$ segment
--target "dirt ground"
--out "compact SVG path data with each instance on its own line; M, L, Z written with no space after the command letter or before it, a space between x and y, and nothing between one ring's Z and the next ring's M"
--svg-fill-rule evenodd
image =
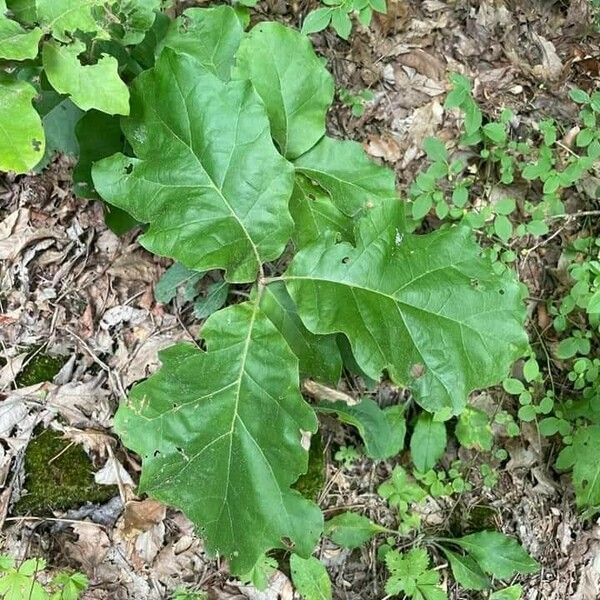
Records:
M167 306L155 302L153 287L170 262L150 255L136 244L137 230L119 238L105 227L101 204L75 198L70 188L70 161L60 157L42 174L0 179L0 352L5 362L0 371L0 518L3 522L2 551L19 558L45 556L51 569L70 567L86 572L92 583L84 599L167 599L179 585L206 591L211 600L239 599L270 600L295 598L287 574L278 571L265 593L228 579L225 565L205 555L189 521L182 514L134 495L141 464L119 444L111 429L113 413L131 385L158 369L157 351L179 340L197 340L200 323L193 318L190 304L179 299ZM573 122L578 111L567 95L572 85L588 90L600 88L600 42L591 33L587 0L518 2L514 0L388 0L389 14L377 17L369 30L357 29L348 44L329 32L313 36L318 50L326 56L339 88L373 90L374 97L360 118L340 103L331 110L329 127L333 134L361 141L368 153L395 168L402 194L422 164L422 141L435 134L451 145L458 139L456 118L442 111L449 72L462 72L474 80L476 97L488 115L510 106L525 124L547 117ZM456 503L433 500L422 514L426 527L487 525L517 536L543 567L537 575L516 579L524 586L526 600L600 599L600 522L584 521L577 515L568 476L557 474L551 467L558 450L525 424L520 437L506 444L511 460L500 470L499 484L490 491L478 485ZM24 489L23 453L40 426L60 432L70 443L81 444L91 458L96 483L115 486L115 496L107 502L42 514L16 515L15 504ZM394 518L375 490L402 458L378 464L363 458L347 469L331 458L336 447L354 442L353 433L330 421L325 422L326 484L318 499L326 513L355 507L384 525ZM376 543L350 553L324 541L319 555L328 567L338 600L371 600L383 598L384 568L376 559ZM573 225L549 234L539 248L517 266L530 289L532 322L536 321L536 307L553 294L557 283L553 276L562 243ZM15 379L31 359L31 348L35 352L66 357L64 364L52 381L20 388ZM267 0L259 4L256 19L274 18L297 25L313 4ZM460 591L442 568L443 581L452 600L484 597ZM502 390L488 390L480 400L511 406ZM458 456L476 463L477 457L451 446L444 460L446 465ZM377 394L382 403L393 402L397 391L383 385Z

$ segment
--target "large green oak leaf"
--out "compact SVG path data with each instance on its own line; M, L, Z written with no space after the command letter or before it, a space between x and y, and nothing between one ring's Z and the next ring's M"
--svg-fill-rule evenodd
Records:
M309 39L296 31L274 21L257 24L242 42L236 56L234 77L250 80L265 103L271 124L272 134L282 154L291 159L298 157L312 148L325 133L325 119L327 111L333 100L334 88L333 80L322 62L315 53Z
M224 81L229 81L235 54L238 49L244 33L243 28L235 11L229 6L217 6L209 8L191 8L187 10L176 20L172 21L160 47L166 47L170 48L179 54L186 54L194 58L206 68Z
M360 220L356 232L356 248L346 242L338 243L332 234L298 252L283 278L305 325L311 332L321 334L344 333L349 340L358 365L370 378L377 379L385 368L396 383L410 387L419 403L430 412L448 407L457 415L464 408L469 391L498 383L506 375L511 364L524 350L528 341L523 328L524 312L518 283L511 274L496 275L467 228L453 227L422 236L401 233L403 205L398 201L391 201L371 210Z
M355 218L367 210L397 196L395 185L395 176L393 171L374 162L368 157L359 143L352 141L342 141L325 136L309 151L294 161L296 170L327 191L334 206L345 215Z
M40 116L33 106L32 101L38 93L33 86L26 82L13 79L0 73L0 171L13 171L17 173L24 173L30 170L43 158L45 149L45 136Z
M262 554L274 548L290 548L306 558L311 554L322 530L322 516L318 507L289 486L308 468L308 454L301 443L304 435L317 429L316 415L298 392L298 361L279 332L254 303L243 303L218 311L206 321L202 331L207 348L205 352L187 344L176 345L161 353L162 368L158 373L133 389L128 404L120 408L115 418L115 428L127 445L143 457L140 490L163 502L181 508L198 528L210 552L226 556L235 574L249 572Z
M51 32L54 38L62 42L69 42L71 38L70 33L77 31L85 33L96 33L106 37L93 13L95 8L99 8L106 3L106 0L36 0L37 19L43 28Z
M23 28L20 24L6 16L7 8L5 0L0 0L0 59L17 60L35 59L39 50L39 42L44 32L38 27L28 31Z
M180 55L165 47L154 69L147 71L137 78L132 89L132 116L122 124L137 159L118 154L96 164L93 170L93 179L97 192L108 202L127 211L140 222L149 223L149 228L140 239L141 244L153 253L174 258L189 268L198 270L225 269L229 282L249 282L254 280L262 263L276 259L283 251L293 229L288 203L293 187L293 167L276 151L270 136L269 124L264 107L249 82L223 82L190 56Z
M85 65L80 62L79 55L87 49L83 42L74 42L67 45L63 45L55 41L51 41L44 44L42 54L43 64L47 78L55 90L62 94L68 94L74 104L83 110L97 109L108 114L116 114L125 115L129 114L129 92L127 86L121 79L118 72L118 62L116 58L106 55L101 56L96 64Z

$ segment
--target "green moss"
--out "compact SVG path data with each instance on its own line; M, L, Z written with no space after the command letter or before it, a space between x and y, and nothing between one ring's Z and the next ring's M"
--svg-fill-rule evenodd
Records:
M44 430L32 439L27 448L24 461L26 494L21 498L15 507L15 514L30 513L43 516L55 510L63 510L81 505L87 502L98 503L107 501L119 492L115 486L102 486L95 483L92 462L81 446L72 443L62 437L60 433L49 430Z
M33 348L31 356L25 366L17 376L15 381L18 387L25 387L47 381L51 381L67 361L67 357L51 355L39 352L35 354L37 348Z
M324 449L322 439L319 433L312 436L307 472L299 478L293 487L301 493L306 498L315 501L323 488L325 483L325 466Z

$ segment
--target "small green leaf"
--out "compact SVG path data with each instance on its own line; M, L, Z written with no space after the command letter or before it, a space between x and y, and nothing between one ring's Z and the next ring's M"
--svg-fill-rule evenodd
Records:
M494 592L491 594L489 600L521 600L523 591L522 585L514 585Z
M516 201L512 198L503 198L494 204L494 210L497 214L502 215L510 215L515 210L516 206Z
M324 135L326 113L333 100L334 92L333 79L315 52L309 40L297 31L274 22L257 24L242 42L236 56L234 78L249 79L265 104L271 127L271 133L281 153L289 159L297 158L311 149ZM323 166L332 162L330 158Z
M508 242L512 236L513 231L513 227L511 221L505 215L499 214L494 220L494 230L496 234L503 242Z
M332 518L325 523L325 535L331 539L334 543L342 547L352 549L357 548L368 542L371 538L380 533L387 531L384 527L379 526L366 517L353 512L345 512Z
M579 147L587 147L593 140L595 136L595 131L592 129L583 129L577 134L576 141L576 145Z
M327 28L331 21L333 10L330 8L318 8L318 9L311 11L307 16L302 25L302 34L307 35L321 31Z
M333 11L331 21L331 25L336 32L342 39L346 40L349 38L352 28L352 21L346 9L342 7L343 8L338 8Z
M569 95L571 99L575 102L579 104L587 104L591 102L591 99L588 93L580 89L576 88L570 90Z
M26 82L10 78L4 74L0 74L0 171L13 171L17 173L25 173L31 169L43 158L45 149L45 136L40 116L32 105L32 100L37 94L36 88Z
M401 513L406 512L410 504L419 502L427 496L427 492L409 478L405 470L397 465L394 469L390 478L379 486L378 493L381 497L387 500L390 505L398 508Z
M514 395L518 395L525 391L525 387L523 383L519 380L514 378L506 378L502 383L504 390L509 394Z
M493 435L491 426L487 414L480 410L470 407L466 407L459 417L455 432L457 438L460 444L466 448L473 448L482 451L490 451L493 445Z
M573 437L572 456L574 460L573 471L573 482L575 489L577 506L583 508L600 506L600 462L598 458L598 448L600 448L600 425L591 425L591 426L577 428ZM568 463L563 457L563 463Z
M156 284L154 292L155 298L157 302L165 304L171 301L177 294L178 288L184 285L194 285L203 277L204 273L192 270L178 263L175 263L167 269Z
M538 572L539 564L529 556L516 540L496 531L484 531L451 540L455 544L466 550L479 565L483 571L500 579L507 579L518 573L525 574Z
M594 292L590 298L586 307L586 311L590 314L594 313L600 313L600 288L595 292Z
M193 307L193 313L196 319L205 319L225 305L229 292L230 287L228 283L222 280L213 283L209 285L204 296L195 300Z
M507 138L506 130L504 124L500 123L493 122L487 124L483 126L483 131L486 137L496 144L501 144L505 142Z
M540 371L539 366L537 361L533 356L524 363L523 368L523 375L527 382L531 382L537 379L539 375Z
M54 88L61 94L68 94L73 102L83 110L95 109L110 114L129 115L129 92L127 86L120 78L118 72L118 62L116 58L105 55L100 58L96 64L88 65L83 65L78 58L79 54L85 51L85 43L76 41L68 45L62 45L54 40L44 44L42 54L43 65L48 79Z
M402 407L391 407L384 411L371 398L366 398L357 404L351 406L343 402L323 402L318 405L318 411L325 413L335 413L341 421L356 427L365 445L365 452L368 457L377 460L382 460L397 455L403 447L406 429Z
M448 156L447 150L443 142L437 138L433 137L427 137L423 143L423 147L427 155L430 160L435 162L439 161L443 162L447 160Z
M171 22L164 38L159 47L157 54L165 47L170 48L179 54L186 54L192 57L207 69L224 81L228 81L231 76L231 70L234 63L234 58L244 34L242 26L234 10L229 6L217 6L209 8L192 8L185 10L181 16Z
M545 235L549 232L549 228L547 224L542 220L537 220L535 219L527 223L526 227L528 233L537 237Z
M419 416L412 435L410 443L411 457L417 469L423 473L428 471L434 467L445 451L447 440L446 427L444 423L435 421L430 413L422 412Z
M455 581L464 588L468 590L482 590L487 589L491 586L491 581L483 572L475 561L467 555L459 554L451 551L446 548L442 547L444 554L450 564Z
M324 565L316 558L312 556L307 559L303 559L293 552L290 558L290 565L292 581L296 589L304 600L332 600L332 588L330 578Z
M568 337L561 341L558 345L555 353L558 358L563 359L567 359L571 358L577 354L579 350L579 340L573 337Z

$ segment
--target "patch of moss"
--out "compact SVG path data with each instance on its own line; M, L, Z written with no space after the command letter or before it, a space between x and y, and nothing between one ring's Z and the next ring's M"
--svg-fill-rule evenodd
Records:
M67 357L61 356L56 356L40 352L35 354L37 349L33 349L32 353L25 366L17 376L15 380L17 387L25 387L52 380L64 365L67 361Z
M49 430L44 430L33 438L26 449L24 461L25 475L25 482L24 486L27 491L15 505L15 514L25 514L30 513L42 516L50 514L55 510L64 510L78 506L87 502L96 503L106 502L118 493L117 486L105 486L96 484L94 480L93 467L90 459L81 446L72 443L62 437L60 433Z
M325 484L325 462L323 441L319 433L312 436L309 453L308 468L307 472L301 476L294 485L294 489L298 490L304 497L310 500L315 501Z

